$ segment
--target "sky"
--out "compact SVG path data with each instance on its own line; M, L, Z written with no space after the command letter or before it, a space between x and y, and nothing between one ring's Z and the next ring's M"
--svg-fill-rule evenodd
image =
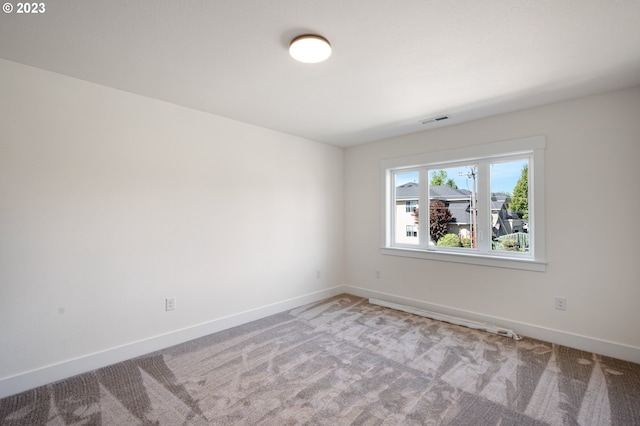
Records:
M527 163L526 159L506 162L494 163L491 166L491 192L500 192L512 194L515 186L521 175L522 168ZM470 167L456 167L443 169L447 172L447 179L453 179L459 189L466 189L471 190L472 180L465 175L470 172ZM398 186L408 182L418 182L418 172L411 172L407 173L398 173L396 183ZM432 175L430 173L429 181Z

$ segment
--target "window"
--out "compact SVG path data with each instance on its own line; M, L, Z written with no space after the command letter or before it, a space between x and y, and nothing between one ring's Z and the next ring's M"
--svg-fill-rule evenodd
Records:
M412 200L410 201L405 201L405 212L408 213L413 213L417 207L417 200Z
M540 271L545 271L544 244L544 136L527 138L448 151L443 151L381 161L381 166L384 172L386 193L383 254L387 254Z

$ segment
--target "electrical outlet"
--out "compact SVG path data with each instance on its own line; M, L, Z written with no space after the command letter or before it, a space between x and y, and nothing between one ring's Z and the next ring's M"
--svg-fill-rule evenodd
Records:
M555 300L555 309L560 310L566 310L567 308L567 299L563 297L556 297Z
M316 271L316 278L321 278L321 271L322 270L318 269Z
M375 271L375 277L376 279L380 279L381 277L381 272L379 271Z
M165 298L165 307L166 311L170 311L175 310L176 302L176 301L175 297Z

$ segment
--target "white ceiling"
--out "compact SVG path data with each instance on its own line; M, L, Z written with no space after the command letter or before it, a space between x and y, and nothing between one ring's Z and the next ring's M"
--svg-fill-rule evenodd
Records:
M640 1L636 0L401 0L154 0L45 0L46 12L39 15L0 14L0 57L89 81L338 146L348 146L431 128L420 120L448 113L452 118L434 126L452 124L519 109L640 84ZM288 56L289 40L303 33L316 33L329 39L334 49L329 61L319 64L299 64Z

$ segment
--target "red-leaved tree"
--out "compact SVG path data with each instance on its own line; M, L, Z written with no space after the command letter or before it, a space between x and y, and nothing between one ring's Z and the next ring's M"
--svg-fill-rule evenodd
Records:
M436 243L440 238L448 233L448 227L452 220L452 215L449 209L445 203L438 199L433 199L430 204L430 211L429 228L431 240ZM417 207L413 213L415 220L416 225L419 220L419 210Z

